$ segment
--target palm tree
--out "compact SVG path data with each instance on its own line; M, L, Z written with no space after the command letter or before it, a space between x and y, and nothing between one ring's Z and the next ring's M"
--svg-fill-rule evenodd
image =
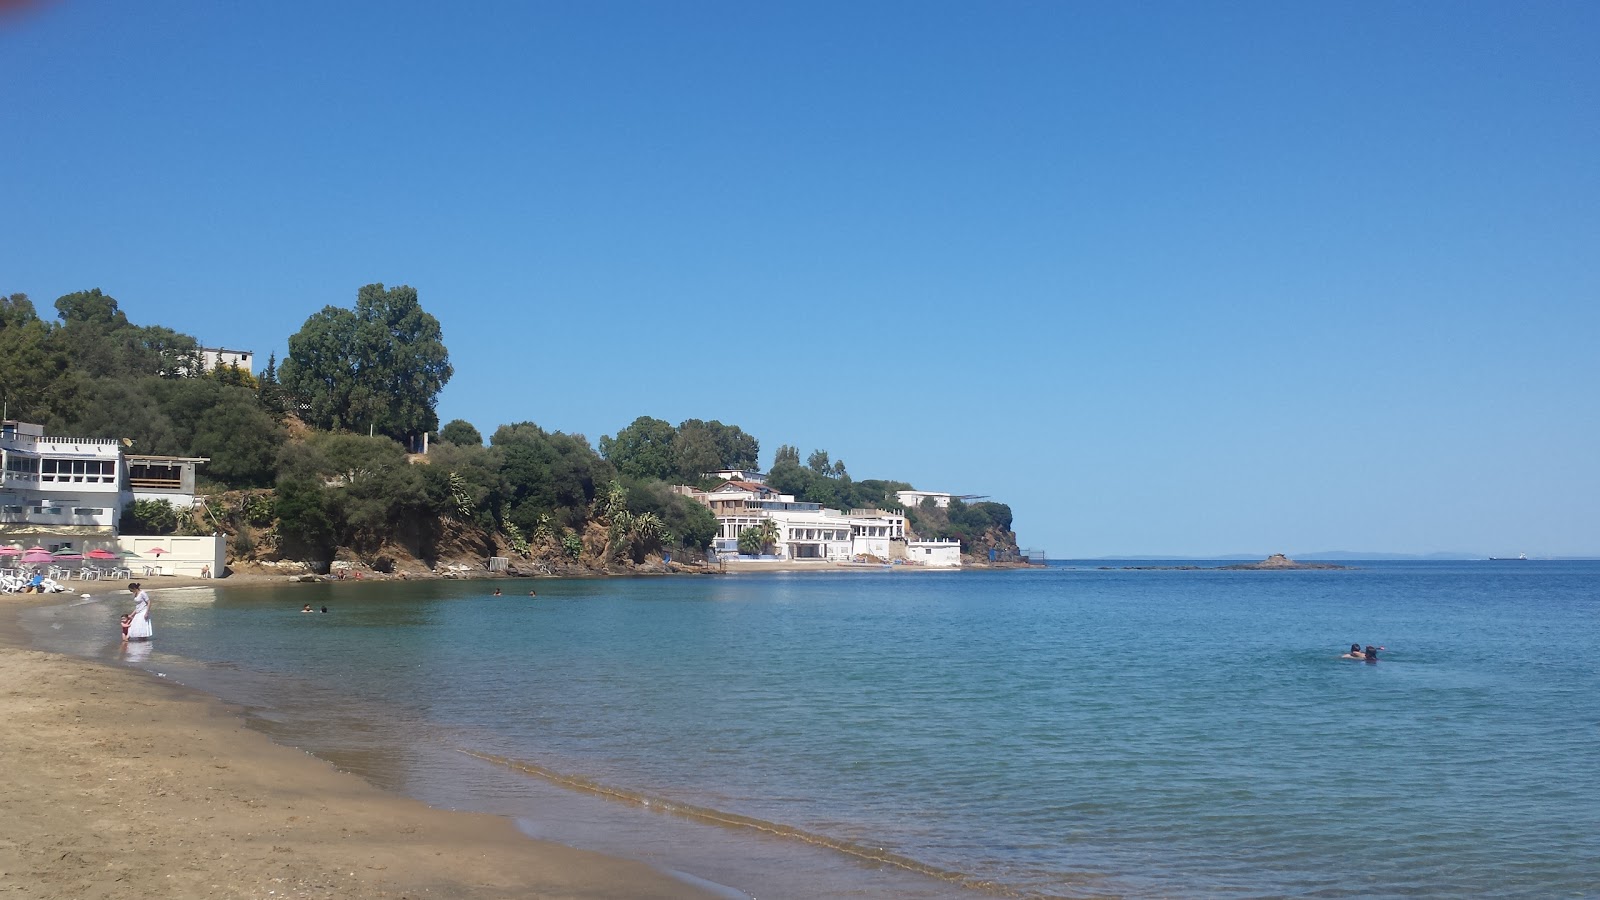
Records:
M771 518L765 518L754 530L761 550L763 554L769 553L780 537L780 530L776 521Z

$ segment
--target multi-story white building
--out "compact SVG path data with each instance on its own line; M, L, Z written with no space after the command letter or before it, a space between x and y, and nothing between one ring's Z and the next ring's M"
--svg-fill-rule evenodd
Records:
M0 535L7 538L44 535L113 537L121 507L121 483L124 470L120 443L113 439L46 436L41 425L4 420L0 426Z
M160 499L186 509L194 505L196 466L208 461L204 458L124 456L122 443L116 439L48 436L41 425L6 420L0 423L0 541L26 541L54 549L61 547L111 546L118 536L118 524L123 507L137 499Z
M777 526L774 556L781 559L844 561L868 556L882 560L906 559L906 520L902 514L873 509L856 509L847 514L780 494L764 484L730 481L709 492L693 492L691 496L710 507L718 519L718 531L712 547L719 553L738 554L738 538L745 529L761 527L768 519Z

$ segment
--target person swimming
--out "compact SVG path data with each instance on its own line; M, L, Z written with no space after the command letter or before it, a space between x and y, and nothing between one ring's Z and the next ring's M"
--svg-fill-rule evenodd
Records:
M1375 664L1378 660L1378 648L1368 644L1365 649L1363 657L1366 662Z
M1365 658L1361 648L1361 645L1353 642L1348 653L1344 654L1341 658L1350 659L1355 659L1360 660Z

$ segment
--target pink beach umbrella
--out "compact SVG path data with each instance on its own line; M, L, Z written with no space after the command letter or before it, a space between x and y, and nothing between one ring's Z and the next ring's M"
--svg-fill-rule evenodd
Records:
M28 564L46 563L54 561L54 557L48 552L41 550L30 550L23 555L22 559L23 563Z
M147 550L146 553L153 555L159 558L161 554L167 553L171 551L159 547Z
M21 547L14 545L8 545L0 548L0 556L13 556L20 555L24 552Z

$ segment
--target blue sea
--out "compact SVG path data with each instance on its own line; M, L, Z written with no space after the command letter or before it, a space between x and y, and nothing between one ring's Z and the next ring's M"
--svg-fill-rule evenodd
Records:
M125 593L26 612L25 625L45 647L122 661L236 702L256 728L393 790L442 806L506 814L533 836L638 859L724 887L729 896L784 897L1600 897L1600 562L1369 562L1338 571L1137 570L1122 567L1180 562L1083 562L1030 570L947 572L867 571L623 579L340 584L157 591L152 646L120 651L114 623ZM1385 646L1376 665L1339 658L1352 642Z

